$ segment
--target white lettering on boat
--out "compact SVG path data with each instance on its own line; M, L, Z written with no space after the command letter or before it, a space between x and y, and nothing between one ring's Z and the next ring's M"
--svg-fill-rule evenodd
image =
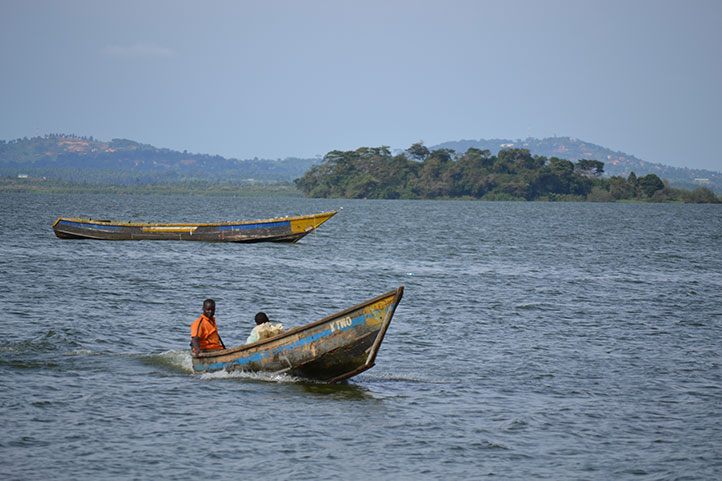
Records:
M348 316L346 317L335 321L330 324L330 328L332 333L336 331L344 328L349 327L352 325L352 319Z

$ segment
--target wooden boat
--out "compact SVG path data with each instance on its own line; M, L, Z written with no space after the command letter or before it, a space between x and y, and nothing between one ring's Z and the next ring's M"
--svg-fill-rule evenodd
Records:
M403 295L403 286L396 289L314 322L253 343L223 350L201 353L192 359L194 371L199 373L223 370L263 371L278 374L282 373L323 382L334 383L354 376L372 367L395 310Z
M214 223L149 223L61 217L52 225L56 236L65 239L133 240L177 240L219 242L296 242L314 230L338 212L337 210L317 214L261 220Z

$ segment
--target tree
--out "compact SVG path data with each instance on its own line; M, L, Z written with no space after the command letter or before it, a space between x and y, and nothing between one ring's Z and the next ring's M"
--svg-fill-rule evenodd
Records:
M537 169L543 166L546 159L538 157L533 157L528 149L516 148L509 149L503 149L498 152L498 157L501 161L512 164L523 169Z
M604 163L600 161L596 160L584 159L579 159L575 167L579 171L581 175L588 177L600 177L603 172Z
M554 187L552 191L561 194L567 194L571 193L571 185L573 184L574 168L574 164L568 160L555 157L550 157L548 167L553 176Z
M686 192L683 198L686 203L719 203L722 201L709 188L705 187L697 187L694 191L690 192Z
M449 195L450 186L449 183L442 179L442 173L444 172L446 163L442 159L443 157L432 155L423 162L423 166L419 174L418 185L425 198L433 198L441 197Z
M490 151L486 149L482 150L472 147L467 150L465 154L461 157L460 161L469 163L473 165L478 168L491 168L494 162L494 158L491 155Z
M430 155L431 158L436 158L443 164L452 161L455 153L454 149L449 149L443 148L445 149L438 149L431 152Z
M423 161L429 156L430 152L428 148L424 146L422 141L415 143L406 150L406 151L412 159L419 161Z
M638 179L639 186L639 190L648 198L652 197L656 191L660 190L664 188L664 184L660 178L655 174L649 174Z
M490 151L473 148L469 148L466 153L457 160L452 166L450 170L453 178L455 179L451 195L456 196L468 196L476 198L481 198L489 189L493 187L493 180L490 176L490 168L493 166L495 158L491 156Z
M609 179L609 189L611 196L616 200L627 199L631 199L637 196L636 195L635 188L627 181L623 178L619 176L614 176Z

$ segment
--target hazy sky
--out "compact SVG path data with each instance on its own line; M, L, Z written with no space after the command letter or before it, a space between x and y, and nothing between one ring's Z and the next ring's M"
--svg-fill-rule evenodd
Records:
M211 1L0 0L0 140L52 133L71 133L103 139L126 138L167 148L239 158L314 157L332 150L384 145L404 149L421 139L428 147L448 140L571 136L663 164L722 170L722 0L703 0L502 0L367 0Z

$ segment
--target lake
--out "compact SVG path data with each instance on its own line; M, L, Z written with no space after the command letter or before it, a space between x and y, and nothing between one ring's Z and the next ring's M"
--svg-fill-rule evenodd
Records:
M3 415L0 455L3 480L183 479L193 478L330 479L590 479L594 480L721 479L722 470L722 205L701 205L405 201L187 196L1 193L0 226L0 297L6 318L0 329L0 403ZM302 325L402 285L406 290L372 369L340 385L324 385L289 377L243 373L194 375L188 348L190 324L200 315L204 298L215 298L217 323L226 345L242 344L253 326L253 315L262 310L289 328ZM186 242L58 240L50 226L59 215L174 222L245 220L319 212L340 208L344 210L297 244L222 244Z

